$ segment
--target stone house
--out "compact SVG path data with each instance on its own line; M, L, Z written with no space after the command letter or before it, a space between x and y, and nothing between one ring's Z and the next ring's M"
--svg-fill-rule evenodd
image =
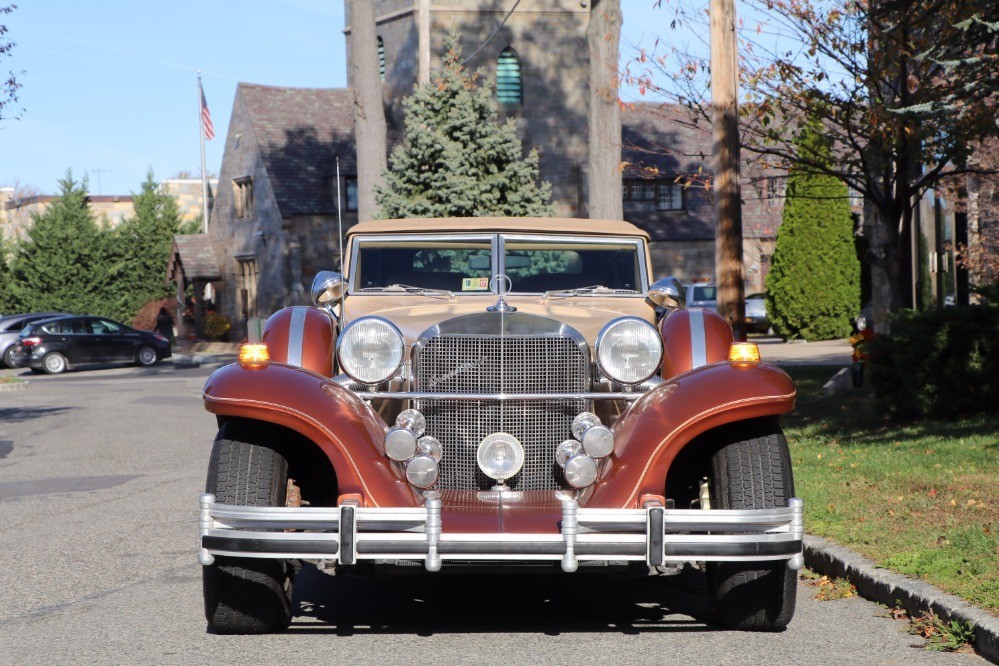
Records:
M234 323L234 338L253 334L256 320L285 305L308 302L307 289L316 270L338 267L338 219L344 231L356 221L356 152L351 89L299 89L240 83L235 97L208 235L222 275L215 307ZM402 100L440 64L446 35L452 27L459 34L466 66L494 80L501 118L514 118L525 150L539 150L541 178L551 183L558 216L587 217L588 192L588 121L589 61L586 34L590 3L573 0L522 0L511 14L508 1L483 0L376 0L376 27L390 151L402 135ZM711 170L711 136L678 122L673 109L635 103L622 112L622 170L609 177L621 180L625 218L650 232L657 278L672 273L685 280L714 277L714 210L709 191L696 181ZM783 178L774 175L743 179L746 292L761 291L782 209ZM350 15L346 27L348 73L351 59ZM675 181L687 177L690 186ZM338 216L337 191L342 205Z

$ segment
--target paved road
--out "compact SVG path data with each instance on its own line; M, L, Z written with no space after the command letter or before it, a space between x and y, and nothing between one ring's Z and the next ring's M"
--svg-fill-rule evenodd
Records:
M290 632L263 637L225 637L206 633L202 612L199 568L195 557L197 493L202 489L215 420L200 408L200 392L207 370L176 370L168 363L152 369L111 369L70 373L59 377L32 377L30 390L0 395L0 550L6 556L0 574L0 663L407 663L526 662L530 663L887 664L985 664L975 655L941 655L910 647L918 641L904 632L904 623L887 619L882 608L857 598L824 603L812 599L812 587L799 587L799 611L786 633L763 635L718 630L706 623L700 574L673 579L620 580L577 576L540 577L424 576L371 579L323 575L307 568L296 583L297 614Z

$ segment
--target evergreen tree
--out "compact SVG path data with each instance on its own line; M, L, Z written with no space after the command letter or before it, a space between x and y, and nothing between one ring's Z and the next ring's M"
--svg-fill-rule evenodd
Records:
M87 181L77 183L68 170L66 178L60 181L61 195L42 213L33 215L28 239L19 245L10 266L10 287L14 307L20 311L36 311L59 310L78 313L110 314L106 306L103 290L106 280L106 247L102 231L98 228L88 204Z
M175 199L161 191L150 169L139 193L133 197L134 217L125 220L116 228L109 231L108 294L107 310L110 315L128 323L145 303L171 295L172 289L163 282L174 235L180 226L180 215Z
M382 184L375 188L380 215L386 218L469 216L521 216L542 217L554 215L554 208L550 203L551 185L539 182L539 162L536 149L524 157L513 118L500 125L491 84L478 85L478 74L469 74L461 64L461 54L456 33L452 32L447 39L443 68L436 73L429 84L418 87L403 103L405 118L405 141L393 153Z
M10 262L11 247L0 237L0 316L14 313L15 309L11 287L11 283L12 279L9 262Z
M766 280L768 314L775 331L781 336L811 340L830 339L847 335L850 330L849 321L860 309L860 263L854 248L853 226L846 185L837 178L803 166L792 169L789 176L782 224L778 231L772 266ZM830 158L829 141L815 122L804 129L799 139L800 149L818 162L828 162Z

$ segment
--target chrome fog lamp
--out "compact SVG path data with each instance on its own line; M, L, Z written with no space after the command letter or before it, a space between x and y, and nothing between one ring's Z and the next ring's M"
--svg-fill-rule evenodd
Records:
M438 462L441 460L443 452L442 446L439 440L432 436L427 435L417 439L417 447L420 454L428 456Z
M509 433L500 432L491 434L484 438L477 449L477 460L480 470L487 476L501 483L517 474L520 470L524 461L524 449L518 439Z
M416 410L408 409L400 413L397 418L395 427L389 429L386 433L384 443L385 454L391 459L398 462L404 462L412 457L417 453L418 439L425 432L426 422L424 416Z
M588 412L583 412L574 419L572 425L572 432L574 437L581 442L583 451L588 455L594 458L602 458L612 454L614 446L614 439L612 431L601 423L600 419L595 414Z
M406 466L406 477L410 484L417 488L424 489L428 488L434 485L437 481L439 473L438 462L429 456L423 455L417 455L410 460Z
M662 340L658 330L650 323L637 317L622 317L608 323L599 333L596 342L596 354L598 366L605 375L612 380L622 384L631 385L640 384L654 375L661 365L663 354Z
M359 383L367 385L375 385L391 379L397 373L403 362L405 346L402 334L392 323L379 317L364 317L354 321L343 330L337 342L337 354L341 368L350 378Z
M573 439L563 441L555 448L555 460L560 467L564 468L569 459L582 453L582 447L581 443Z
M587 487L593 484L597 477L597 464L594 459L586 455L575 455L568 460L564 467L564 475L567 482L573 487L579 489Z

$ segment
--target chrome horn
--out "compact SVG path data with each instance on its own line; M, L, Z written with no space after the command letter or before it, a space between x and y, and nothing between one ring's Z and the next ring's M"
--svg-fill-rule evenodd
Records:
M681 282L675 277L670 276L658 280L651 285L647 293L647 301L655 308L658 321L671 311L686 308L686 296Z
M327 311L337 321L337 316L333 309L334 305L341 300L347 288L347 283L341 274L333 271L320 271L313 280L311 295L313 304Z

